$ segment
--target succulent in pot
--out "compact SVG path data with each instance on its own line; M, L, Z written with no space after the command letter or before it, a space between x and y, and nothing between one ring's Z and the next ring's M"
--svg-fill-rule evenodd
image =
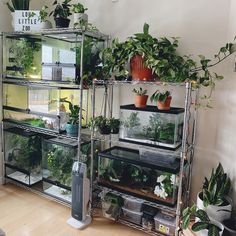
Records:
M120 121L120 120L113 117L111 119L110 117L109 124L110 122L111 133L114 134L118 134L119 133Z
M232 210L232 201L230 197L228 195L231 187L231 183L230 179L226 173L225 173L221 163L219 163L216 169L217 170L212 169L211 175L209 179L205 178L203 185L202 190L199 194L198 192L197 204L198 208L206 210L210 218L216 220L220 222L224 221L226 219L230 218L230 213Z
M144 91L141 87L138 89L134 88L132 91L134 94L135 92L135 107L138 108L145 108L147 103L148 97L146 88Z
M157 102L157 106L159 110L170 110L171 99L172 99L170 91L161 92L157 90L158 91L156 91L152 94L151 99L150 97L151 102Z
M85 13L86 10L88 10L88 8L85 8L83 4L79 3L75 4L73 4L72 7L72 11L74 14L73 13L74 19L74 24L75 26L79 25L83 26L82 25L87 23L88 21L88 15L86 14Z
M183 229L187 229L189 227L190 223L191 217L195 217L196 220L194 224L192 224L191 228L194 232L198 232L199 230L199 234L202 236L220 236L222 235L224 230L224 226L221 223L214 220L210 219L206 211L197 208L196 204L194 204L190 207L188 207L183 210L182 219L182 225Z
M55 0L53 4L54 5L56 5L55 9L49 14L49 16L53 15L55 21L56 27L57 28L65 28L69 27L70 19L67 18L71 15L70 9L71 5L69 3L72 1L70 0L64 0L61 4L57 2L59 1L57 0Z

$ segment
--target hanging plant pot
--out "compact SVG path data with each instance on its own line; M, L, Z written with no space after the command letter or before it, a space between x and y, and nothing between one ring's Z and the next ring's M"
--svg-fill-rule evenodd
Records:
M65 128L67 133L68 135L69 133L69 135L74 137L78 135L78 124L69 124L67 123Z
M98 129L100 133L101 134L102 134L106 135L111 133L111 128L107 125L103 125L105 126L99 126Z
M135 98L135 107L138 108L145 108L147 104L148 96L149 95L136 95Z
M56 26L56 28L68 28L70 23L70 19L59 17L55 18L54 18Z
M135 80L145 81L149 81L153 79L153 75L152 70L147 67L144 62L144 60L142 56L138 54L131 58L130 63L132 79Z
M165 101L166 102L157 101L157 106L159 110L170 110L170 106L172 97L170 96L168 96Z

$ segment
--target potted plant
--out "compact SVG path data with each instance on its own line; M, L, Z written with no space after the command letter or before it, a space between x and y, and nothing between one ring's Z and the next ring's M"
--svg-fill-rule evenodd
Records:
M157 106L159 110L170 110L170 105L172 97L171 96L170 91L160 92L158 90L152 94L151 99L150 97L151 102L157 102Z
M6 2L7 6L11 12L15 12L15 10L29 10L29 6L30 0L11 0L11 5L8 1L7 4Z
M217 236L222 235L224 230L224 226L220 223L214 220L211 220L208 215L204 210L196 208L198 207L194 203L192 207L186 207L188 208L184 209L183 214L182 225L184 229L187 229L189 226L191 217L195 217L196 218L196 222L191 226L191 229L195 232L199 232L201 236L207 236L205 235L212 236Z
M70 8L71 5L69 3L72 1L70 0L65 0L61 3L63 4L58 3L58 0L55 0L53 4L54 5L56 5L55 9L49 14L49 16L53 15L55 21L56 27L57 28L65 28L69 27L70 19L67 18L71 15Z
M95 129L96 132L98 130L100 134L110 134L111 132L110 122L109 119L103 116L99 116L91 119L90 118L89 127Z
M118 134L119 133L120 121L121 120L112 117L111 119L110 117L109 124L110 122L111 133L114 134Z
M80 3L76 3L78 4L73 4L72 6L72 10L74 17L74 25L77 24L82 24L82 25L87 23L88 21L88 15L86 14L85 13L86 10L88 10L88 8L86 8Z
M203 209L206 210L210 218L218 221L221 222L226 219L230 218L230 213L232 209L232 201L228 196L230 189L231 185L231 181L227 175L224 171L222 166L220 162L215 171L213 167L210 179L205 178L203 185L202 190L198 195L197 200L197 205L199 209Z
M67 123L65 128L67 133L72 136L76 136L78 135L78 131L79 119L80 107L78 105L74 105L69 101L65 99L67 98L63 98L59 100L61 101L59 102L64 102L69 104L69 111L70 109L69 117L69 121ZM82 118L83 120L83 117Z
M147 91L146 89L144 90L140 87L139 89L135 89L135 87L132 91L134 94L135 92L135 107L138 108L145 108L146 106L147 101L148 99L148 95L146 95Z
M41 23L41 29L48 29L52 28L52 25L50 21L46 20L46 19L48 15L48 11L47 13L48 6L44 5L40 11L39 14L39 19Z

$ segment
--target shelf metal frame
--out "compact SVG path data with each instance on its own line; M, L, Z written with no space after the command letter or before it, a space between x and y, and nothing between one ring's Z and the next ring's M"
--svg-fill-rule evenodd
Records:
M176 207L171 208L165 206L161 204L157 204L150 202L144 202L149 205L153 206L162 210L166 210L170 212L175 212L176 218L176 226L175 235L177 236L181 230L181 215L183 208L188 205L190 192L192 172L192 162L194 154L195 140L196 136L197 114L197 110L196 106L198 97L198 88L195 88L190 81L182 83L171 83L156 81L151 82L147 81L121 81L109 80L105 81L101 80L93 80L92 105L92 117L95 118L95 102L96 88L100 88L104 86L111 86L112 89L111 94L111 100L113 103L113 86L141 85L162 86L184 87L185 91L184 107L185 111L184 114L183 135L180 149L180 162L179 181ZM117 140L112 139L112 134L107 138L98 138L96 137L94 129L92 129L91 136L91 145L93 145L94 141L99 139L105 142L108 142L111 147L112 142L117 142ZM186 160L189 165L189 172L187 178L187 191L183 192L183 187L184 167ZM120 220L120 222L133 228L135 228L147 233L149 233L141 227L125 221ZM104 190L115 194L121 196L128 196L120 192L104 187L100 187ZM92 163L95 155L91 152L91 161ZM161 233L151 232L152 235L162 235ZM191 118L192 120L192 129L190 133L190 128ZM112 112L111 110L110 116L112 116ZM189 136L191 132L191 138ZM91 177L93 174L91 172Z

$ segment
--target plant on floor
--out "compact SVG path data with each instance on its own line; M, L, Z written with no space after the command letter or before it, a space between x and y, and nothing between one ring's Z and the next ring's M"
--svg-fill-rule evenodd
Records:
M15 10L29 10L29 6L30 0L11 0L11 3L8 2L6 3L8 8L11 12L15 12Z
M190 207L187 207L183 212L183 223L182 225L184 229L187 229L190 224L190 218L193 217L197 217L199 220L194 223L191 227L191 229L195 232L197 232L203 230L208 230L208 236L219 236L220 231L222 231L222 228L218 227L220 226L215 224L216 223L211 222L209 217L205 211L200 209L197 209L197 207L195 204Z
M231 187L231 183L230 179L227 174L228 173L225 173L221 163L219 163L216 169L217 170L212 169L211 175L210 179L209 179L205 177L202 190L203 196L203 201L205 208L209 205L214 205L219 206L223 204L224 202L224 197L228 195Z

